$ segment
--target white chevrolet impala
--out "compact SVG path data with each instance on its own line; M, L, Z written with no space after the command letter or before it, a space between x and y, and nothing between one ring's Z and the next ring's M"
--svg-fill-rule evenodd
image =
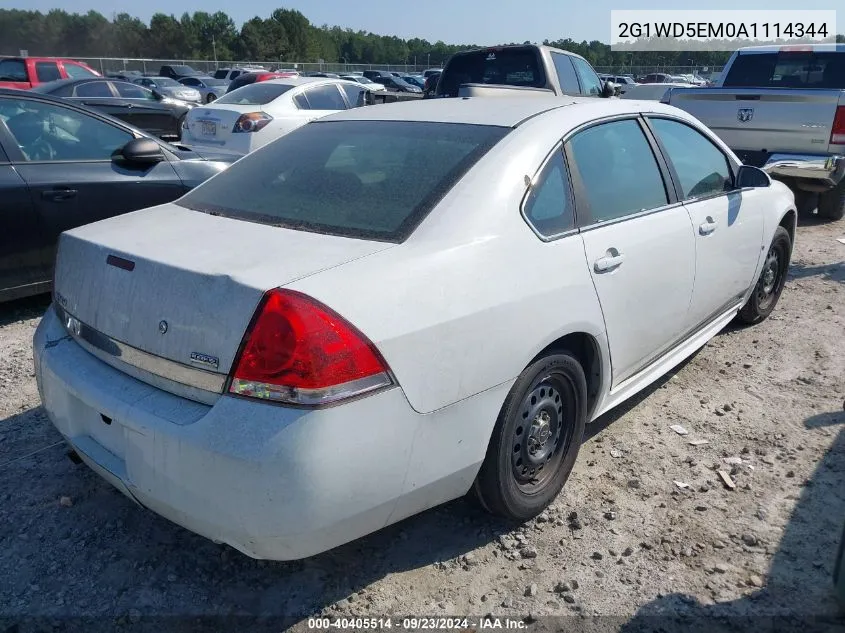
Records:
M739 161L722 142L688 114L655 102L514 96L507 99L443 99L355 109L308 124L251 154L175 202L64 232L59 247L53 302L33 338L37 381L49 418L82 459L129 498L189 529L258 558L295 559L315 554L470 492L495 515L524 520L540 513L559 493L573 466L586 425L690 356L734 318L748 325L767 318L784 286L797 219L789 189Z

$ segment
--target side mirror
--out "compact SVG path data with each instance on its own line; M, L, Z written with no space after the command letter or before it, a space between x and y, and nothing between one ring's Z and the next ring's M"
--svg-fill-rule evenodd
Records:
M737 173L736 182L737 188L752 188L769 187L771 184L771 180L768 174L761 169L748 165L741 165Z
M161 147L156 141L148 138L141 138L130 141L125 145L115 154L114 158L125 162L142 165L150 165L165 161L166 159Z
M164 95L154 88L151 88L151 91L155 99L161 101L164 97Z
M601 98L609 98L615 96L619 87L613 82L609 81L605 81L603 84L602 90L600 94Z

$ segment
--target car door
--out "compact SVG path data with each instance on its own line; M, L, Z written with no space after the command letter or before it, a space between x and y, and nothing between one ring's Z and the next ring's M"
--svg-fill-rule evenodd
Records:
M10 146L13 142L4 123L6 99L0 99L0 298L13 298L14 294L13 288L21 288L49 280L49 264L43 257L43 238L29 191L24 181L10 162L2 146Z
M75 85L73 90L71 101L87 106L125 121L132 124L131 113L129 105L126 101L119 99L110 82L106 81L91 81Z
M113 82L119 96L128 104L129 111L128 120L130 124L156 136L173 135L177 132L176 119L171 109L159 101L151 89L127 82Z
M28 187L43 234L42 257L51 263L59 233L71 228L123 213L170 201L180 196L186 190L169 161L135 166L112 160L113 155L135 136L130 131L88 113L56 103L17 97L20 112L6 121L6 125L16 144L9 152L10 162Z
M692 329L720 315L739 302L753 281L761 251L766 192L761 189L736 190L734 186L734 173L729 157L710 139L686 122L653 115L646 118L668 162L678 195L690 213L694 233L696 257L696 279L687 328Z
M612 386L616 386L650 364L675 344L683 332L693 288L695 269L695 250L689 214L666 184L669 178L665 164L639 118L623 118L597 123L577 132L564 144L576 195L576 215L589 267L604 316L612 364Z

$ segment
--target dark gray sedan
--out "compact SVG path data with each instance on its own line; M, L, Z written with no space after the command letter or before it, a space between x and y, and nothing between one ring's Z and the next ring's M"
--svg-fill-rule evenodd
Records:
M116 215L171 201L225 168L238 157L213 150L193 150L168 144L110 117L63 100L28 91L0 89L0 302L49 291L57 237L65 230Z
M187 77L177 80L180 84L196 90L199 92L202 102L206 103L210 103L226 93L229 85L229 81L206 76L195 76L193 77Z
M193 87L186 85L175 79L169 77L153 76L143 76L145 77L134 78L132 82L171 98L193 103L201 103L203 100L200 91Z

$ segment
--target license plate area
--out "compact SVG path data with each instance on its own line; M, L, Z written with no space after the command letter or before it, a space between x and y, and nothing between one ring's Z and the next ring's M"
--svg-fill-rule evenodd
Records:
M200 121L201 131L202 136L217 136L217 122L213 121Z
M89 415L85 416L83 432L115 456L122 460L125 456L126 448L125 431L123 426L113 419L104 414L99 413L91 409Z

